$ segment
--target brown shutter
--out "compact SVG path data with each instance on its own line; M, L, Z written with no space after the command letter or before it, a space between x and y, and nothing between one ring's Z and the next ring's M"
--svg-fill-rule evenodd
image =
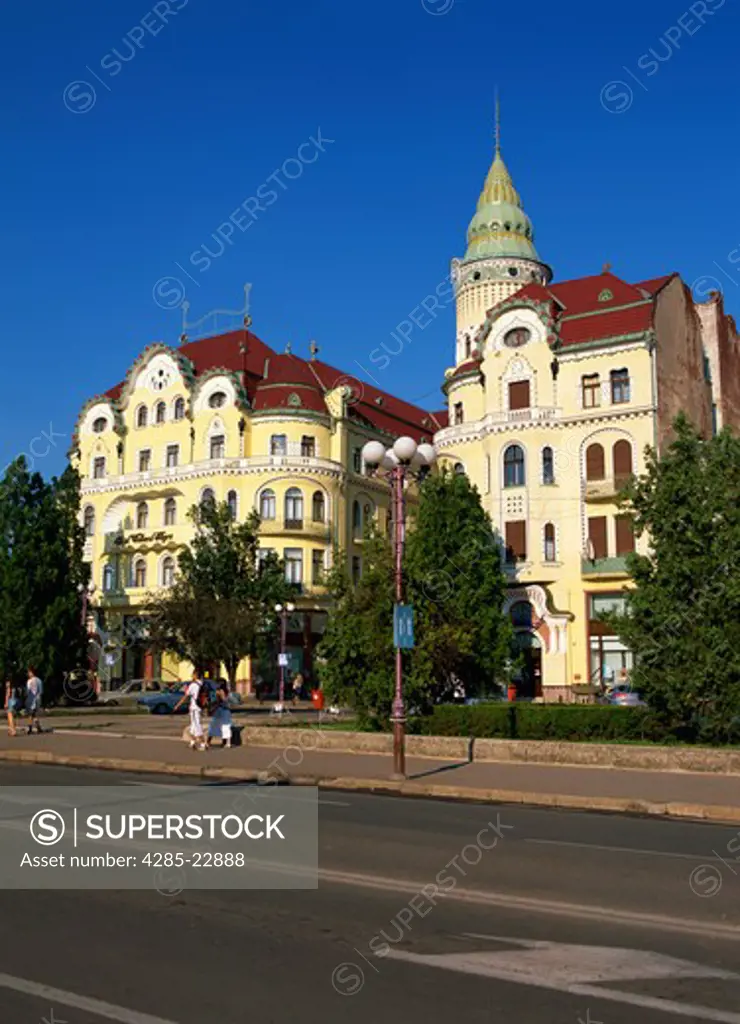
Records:
M622 515L615 517L616 531L616 552L617 556L624 556L634 551L635 546L634 539L633 522L631 517Z
M604 480L605 476L605 459L603 447L597 443L593 443L587 448L586 455L586 479L590 481Z
M526 547L526 521L512 521L505 524L505 535L507 550L507 561L511 562L516 561L525 561L527 556Z
M590 541L592 542L594 558L598 559L607 557L607 519L604 515L599 517L590 517L588 520L588 533Z
M530 382L528 381L520 381L509 384L509 410L529 409L530 405Z
M614 475L615 481L625 483L632 473L632 448L629 441L622 439L615 443L613 449L613 459Z

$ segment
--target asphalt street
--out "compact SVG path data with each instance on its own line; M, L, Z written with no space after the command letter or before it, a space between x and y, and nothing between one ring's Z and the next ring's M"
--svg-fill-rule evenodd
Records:
M339 793L320 794L320 886L316 891L54 892L0 891L0 1020L14 1024L158 1024L332 1022L431 1024L438 1021L620 1024L682 1020L740 1022L740 864L736 829L694 823ZM145 777L19 764L0 768L0 785L142 785ZM444 871L456 884L444 897L434 892Z

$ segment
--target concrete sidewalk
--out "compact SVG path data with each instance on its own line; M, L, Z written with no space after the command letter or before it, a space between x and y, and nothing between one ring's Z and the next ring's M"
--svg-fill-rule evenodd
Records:
M203 778L318 785L322 788L407 794L467 800L648 814L740 823L740 777L707 773L647 771L553 765L465 762L416 757L407 758L407 782L391 782L392 761L386 755L319 752L311 749L313 729L276 730L275 747L240 747L225 751L215 749L202 753L191 750L173 734L174 722L164 735L158 730L138 738L60 729L38 736L0 737L0 760L63 764L137 772L191 775ZM181 721L174 732L179 735L185 722Z

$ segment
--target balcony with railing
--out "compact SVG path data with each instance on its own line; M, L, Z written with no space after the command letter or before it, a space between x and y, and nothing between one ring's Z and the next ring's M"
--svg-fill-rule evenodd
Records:
M610 477L598 480L589 480L585 481L584 495L585 501L595 503L615 500L626 481Z
M342 464L326 458L289 453L282 455L268 455L233 458L226 457L200 460L173 467L165 467L108 476L100 479L84 478L81 485L82 494L107 489L144 487L149 488L165 485L200 475L207 471L217 474L223 472L231 474L240 472L269 471L280 469L299 469L341 475L345 471Z
M314 540L328 542L331 538L331 527L327 522L315 521L305 518L275 518L271 519L263 519L260 524L259 531L262 536L289 535L300 536Z
M591 580L625 577L629 575L625 556L614 556L612 557L582 557L581 568L582 579Z

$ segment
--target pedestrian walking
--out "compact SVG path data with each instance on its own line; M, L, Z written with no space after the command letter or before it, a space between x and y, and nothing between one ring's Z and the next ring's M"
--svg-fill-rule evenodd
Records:
M28 734L31 735L35 726L37 733L41 733L42 731L39 720L39 713L41 708L43 692L43 684L40 678L36 674L36 669L30 665L27 671L28 677L26 687L26 693L25 708L29 717Z
M223 748L231 748L232 732L232 716L229 704L229 694L228 685L225 681L221 681L216 689L215 702L209 726L207 744L209 748L213 739L221 739Z
M203 732L200 703L199 701L202 685L197 672L193 672L192 680L187 686L183 695L173 709L175 713L185 702L189 700L190 732L190 747L203 752L206 748Z
M15 723L15 714L20 709L18 697L16 689L11 680L7 679L5 685L5 696L4 707L7 713L8 731L8 735L13 737L17 735Z
M292 688L292 704L295 705L296 701L301 699L304 682L303 676L299 671L293 679Z

